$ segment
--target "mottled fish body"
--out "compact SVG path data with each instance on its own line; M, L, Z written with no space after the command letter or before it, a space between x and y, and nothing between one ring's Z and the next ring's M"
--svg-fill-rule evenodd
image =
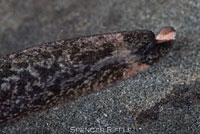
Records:
M116 82L121 81L149 68L154 63L167 54L171 49L173 38L175 35L175 31L172 27L164 28L164 30L170 30L163 33L156 38L153 32L146 30L138 30L127 32L122 32L98 35L58 41L44 44L30 48L11 54L0 59L0 123L39 110L48 108L62 101L70 101L87 94L95 92ZM174 35L166 37L169 33Z

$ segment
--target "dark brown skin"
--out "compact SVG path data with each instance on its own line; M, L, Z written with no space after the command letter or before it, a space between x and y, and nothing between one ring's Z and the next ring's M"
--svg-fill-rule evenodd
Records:
M159 44L153 32L146 30L137 30L129 32L122 32L84 37L68 40L64 40L43 44L42 45L26 49L16 53L11 54L1 59L0 60L0 124L8 120L37 111L48 108L60 102L71 101L80 97L97 91L112 84L128 78L150 67L154 63L169 52L172 46L171 40L160 43Z

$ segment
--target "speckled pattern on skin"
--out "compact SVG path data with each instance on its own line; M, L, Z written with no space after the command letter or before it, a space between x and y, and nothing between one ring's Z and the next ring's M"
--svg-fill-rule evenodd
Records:
M99 90L118 81L126 79L148 68L152 64L169 52L171 45L167 43L160 45L156 44L155 36L153 32L146 30L137 30L129 32L123 32L98 35L67 40L63 40L44 44L34 47L25 49L19 52L11 54L1 59L0 60L0 123L12 119L21 115L25 115L31 112L47 108L60 102L73 100L79 97Z

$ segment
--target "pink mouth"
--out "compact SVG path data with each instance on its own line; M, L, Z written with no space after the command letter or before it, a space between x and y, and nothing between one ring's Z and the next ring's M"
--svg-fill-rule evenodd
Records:
M156 37L157 44L158 44L170 41L174 41L175 40L176 32L174 28L172 27L164 27Z

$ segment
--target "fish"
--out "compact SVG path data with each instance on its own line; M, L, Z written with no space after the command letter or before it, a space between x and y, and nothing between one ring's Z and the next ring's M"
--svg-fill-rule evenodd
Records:
M135 30L101 34L76 38L50 42L46 43L19 51L0 58L0 124L32 113L50 108L62 102L70 102L88 94L97 92L107 87L136 75L140 72L146 70L170 52L175 40L176 30L172 27L164 27L157 36L150 30Z

